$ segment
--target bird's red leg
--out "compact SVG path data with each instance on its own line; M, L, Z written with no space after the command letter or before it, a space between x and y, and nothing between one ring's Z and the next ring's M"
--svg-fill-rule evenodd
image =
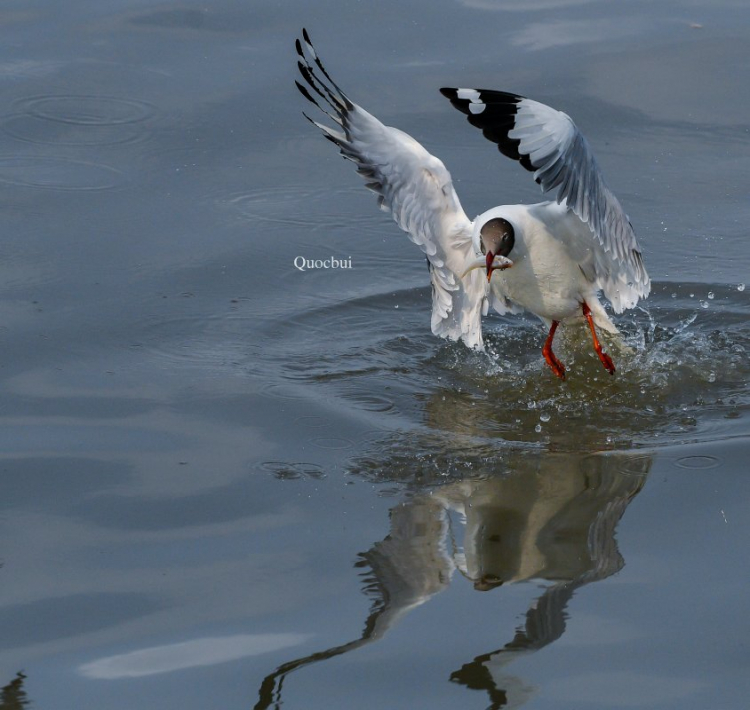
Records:
M542 353L547 363L552 370L560 379L566 380L565 367L558 359L552 351L552 344L555 332L559 324L559 321L552 321L552 324L547 339L543 348Z
M590 309L584 301L582 304L582 311L584 316L587 320L592 334L594 348L600 360L604 367L610 374L614 375L616 369L612 360L608 354L602 351L602 347L598 339L593 320Z

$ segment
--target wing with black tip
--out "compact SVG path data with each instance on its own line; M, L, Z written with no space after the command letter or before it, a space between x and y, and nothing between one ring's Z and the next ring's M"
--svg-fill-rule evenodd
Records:
M486 287L481 274L474 272L462 280L461 276L474 255L471 240L472 224L466 215L454 190L450 174L442 162L409 135L395 128L388 127L348 98L326 71L305 30L301 40L297 40L298 66L303 82L297 82L298 90L328 117L333 126L307 118L323 132L325 137L337 146L344 157L355 163L358 173L365 178L367 188L377 194L380 208L391 213L396 222L421 249L429 260L433 294L432 332L454 340L462 339L471 347L482 348L481 313Z
M630 307L650 292L650 280L643 263L641 251L631 224L617 199L605 183L594 156L585 138L568 115L543 104L512 93L480 89L444 88L440 92L496 145L504 155L520 162L533 176L544 192L552 192L559 204L565 203L590 230L596 251L597 277L600 286L617 312Z

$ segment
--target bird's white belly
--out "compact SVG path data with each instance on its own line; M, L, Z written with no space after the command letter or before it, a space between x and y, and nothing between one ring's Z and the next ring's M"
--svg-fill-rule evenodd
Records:
M585 278L577 262L571 258L564 244L544 234L535 236L532 250L524 249L514 259L514 265L509 269L493 272L491 281L493 289L516 304L544 319L560 321L580 314L581 303L591 296L592 286Z

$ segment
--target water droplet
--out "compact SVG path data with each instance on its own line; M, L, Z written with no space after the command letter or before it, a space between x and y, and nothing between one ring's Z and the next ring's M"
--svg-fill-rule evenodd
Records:
M712 371L712 372L709 373L708 380L712 383L716 381L716 373Z
M671 298L675 299L677 296L676 292L674 292L671 294Z
M709 306L708 302L706 301L701 300L700 303L701 308L707 309Z
M537 405L537 404L534 400L530 400L527 404L528 409L535 409Z
M540 433L542 430L542 428L540 424L537 424L535 427L535 432Z
M542 413L540 416L540 421L545 423L550 421L550 415L547 413Z
M399 308L399 305L395 305L394 308L397 309Z
M745 290L745 285L744 283L740 283L737 287L737 290L741 292Z
M710 301L711 300L715 298L715 294L712 292L708 292L707 297Z
M694 293L690 293L689 296L690 298L694 298Z

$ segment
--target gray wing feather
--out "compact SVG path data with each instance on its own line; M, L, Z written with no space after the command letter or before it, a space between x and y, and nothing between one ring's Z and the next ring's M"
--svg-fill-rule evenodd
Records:
M605 293L617 311L633 306L639 297L644 297L650 292L650 280L644 267L639 246L631 225L618 200L605 184L593 154L585 138L566 114L534 101L524 99L518 103L515 127L507 133L509 138L519 140L519 152L528 155L535 169L534 178L545 192L556 190L557 203L565 203L588 226L605 253L598 258L597 276Z
M450 174L442 162L406 133L387 126L349 99L333 81L318 58L307 33L303 31L303 41L297 40L298 66L303 79L317 98L303 84L296 83L301 92L336 124L336 129L306 117L336 145L344 157L354 162L358 173L366 179L366 187L377 194L379 206L391 214L398 225L428 257L433 291L432 331L437 335L455 340L462 339L469 347L482 348L481 313L486 287L480 273L474 272L460 279L473 255L471 239L472 224L466 215L454 190Z
M454 106L466 114L472 124L482 129L485 136L496 144L504 154L521 162L533 175L543 192L553 192L558 203L565 204L589 229L594 239L595 252L594 264L596 281L617 312L630 307L650 292L650 280L644 266L641 251L631 224L616 197L606 185L595 158L585 138L568 115L541 103L511 93L474 89L440 89Z

